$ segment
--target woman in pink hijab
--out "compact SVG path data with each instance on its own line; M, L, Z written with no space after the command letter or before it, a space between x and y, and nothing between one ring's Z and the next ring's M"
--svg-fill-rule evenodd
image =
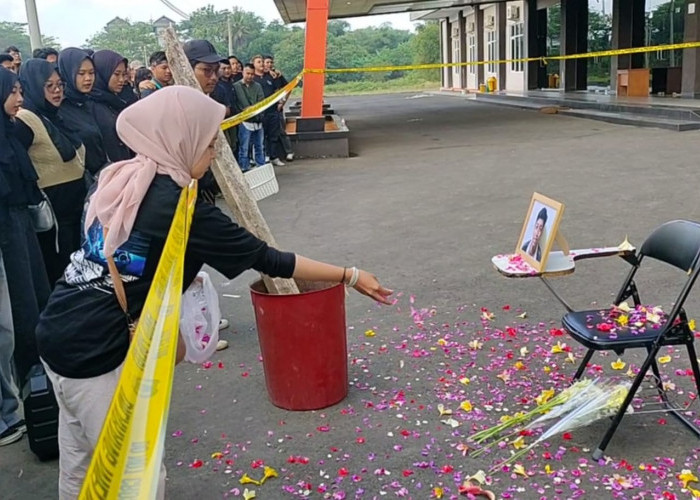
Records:
M129 316L135 319L139 317L155 273L182 188L205 174L213 158L219 124L224 119L225 108L200 92L186 87L167 87L127 108L120 114L116 126L120 139L138 155L133 159L113 164L101 172L96 189L89 199L85 213L85 240L57 284L36 328L39 351L55 390L59 404L59 430L60 462L59 493L60 499L77 497L98 438L128 350L130 338L126 316L117 300L105 256L113 256L125 290ZM185 259L183 291L189 287L205 263L231 279L251 268L271 276L329 282L350 281L357 291L386 304L392 292L382 287L372 275L364 271L353 272L272 248L232 221L215 206L197 201L195 208ZM105 239L103 228L109 229Z

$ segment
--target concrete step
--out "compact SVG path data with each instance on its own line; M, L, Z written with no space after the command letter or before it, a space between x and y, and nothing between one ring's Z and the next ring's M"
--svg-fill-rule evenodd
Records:
M638 107L634 105L609 105L594 107L589 106L581 107L581 105L600 104L570 99L559 99L543 97L532 97L491 94L477 94L475 102L494 104L538 111L546 107L559 107L559 114L602 121L615 124L665 129L679 132L693 130L700 130L700 116L693 111L685 109L657 109L650 107Z
M570 109L559 110L559 114L602 121L615 124L642 127L658 128L680 132L694 130L700 130L700 121L686 120L682 120L629 113L605 112L593 110Z
M683 121L700 121L700 113L694 108L678 106L665 106L661 104L650 105L645 103L603 102L582 98L578 99L574 96L562 96L554 95L550 97L538 96L525 96L509 94L477 94L476 100L485 100L495 103L527 103L530 109L532 104L542 106L558 106L579 109L584 109L610 113L627 113Z

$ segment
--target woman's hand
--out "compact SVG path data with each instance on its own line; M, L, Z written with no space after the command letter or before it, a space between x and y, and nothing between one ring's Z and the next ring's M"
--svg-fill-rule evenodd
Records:
M355 290L362 294L372 298L381 303L388 305L392 305L392 301L387 298L393 294L393 290L386 289L379 283L375 276L368 272L363 270L359 270L360 275L357 283L354 287Z

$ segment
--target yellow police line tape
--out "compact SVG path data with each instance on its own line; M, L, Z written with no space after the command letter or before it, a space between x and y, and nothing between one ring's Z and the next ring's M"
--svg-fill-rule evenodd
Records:
M293 90L301 81L303 79L304 71L303 71L284 87L269 97L258 103L245 109L240 113L223 121L221 124L221 129L226 130L239 124L263 112L280 101L285 95L293 91Z
M378 72L414 70L435 69L454 67L474 66L490 64L505 64L519 62L541 62L544 66L549 61L557 61L575 59L609 57L633 54L674 50L700 48L700 41L682 43L619 49L564 55L532 57L526 58L463 62L455 63L436 63L416 65L390 66L327 69L305 69L302 73L324 73L328 74L343 73Z
M189 186L183 189L159 263L123 367L122 373L80 494L80 500L141 499L155 497L161 468L166 428L172 390L173 374L178 341L184 258L197 192L195 180ZM253 117L275 104L298 85L306 73L370 72L427 69L495 63L523 62L573 59L614 56L656 51L700 48L700 41L677 44L603 51L571 55L477 62L339 69L305 69L287 85L271 96L222 123L221 128L225 130Z
M124 364L114 396L80 494L80 500L143 499L155 498L162 461L166 427L170 404L173 376L178 340L183 276L184 258L197 192L195 180L182 192L157 269Z
M223 121L220 129L225 130L235 126L247 120L264 111L281 100L285 95L290 93L301 81L305 74L327 74L350 73L379 72L418 70L424 70L484 65L489 64L504 64L538 62L545 66L549 61L559 61L576 59L610 57L643 53L700 48L700 41L682 43L608 50L575 54L511 59L504 59L484 61L476 61L452 63L437 63L414 65L368 67L352 68L341 68L305 69L300 73L287 85L269 97L253 106L247 108L240 113Z

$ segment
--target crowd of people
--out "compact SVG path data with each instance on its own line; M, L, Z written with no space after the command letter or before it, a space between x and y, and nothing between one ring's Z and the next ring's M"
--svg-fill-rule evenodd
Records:
M9 47L0 59L0 99L3 105L0 123L0 447L19 441L28 429L21 416L19 390L38 366L53 384L58 409L57 440L60 451L59 499L77 498L130 344L132 321L138 319L160 258L181 190L196 178L203 196L197 199L185 259L184 292L205 263L231 279L251 268L268 275L310 281L341 282L384 304L392 292L382 287L373 275L359 269L335 266L271 248L231 220L205 195L216 190L214 179L207 180L221 122L284 87L287 80L275 70L273 57L256 56L246 65L234 57L223 59L206 40L191 40L183 47L203 92L175 84L164 52L153 53L147 69L110 50L38 49L25 62L16 47ZM284 131L283 101L226 133L244 171L271 160L276 166L294 158Z

